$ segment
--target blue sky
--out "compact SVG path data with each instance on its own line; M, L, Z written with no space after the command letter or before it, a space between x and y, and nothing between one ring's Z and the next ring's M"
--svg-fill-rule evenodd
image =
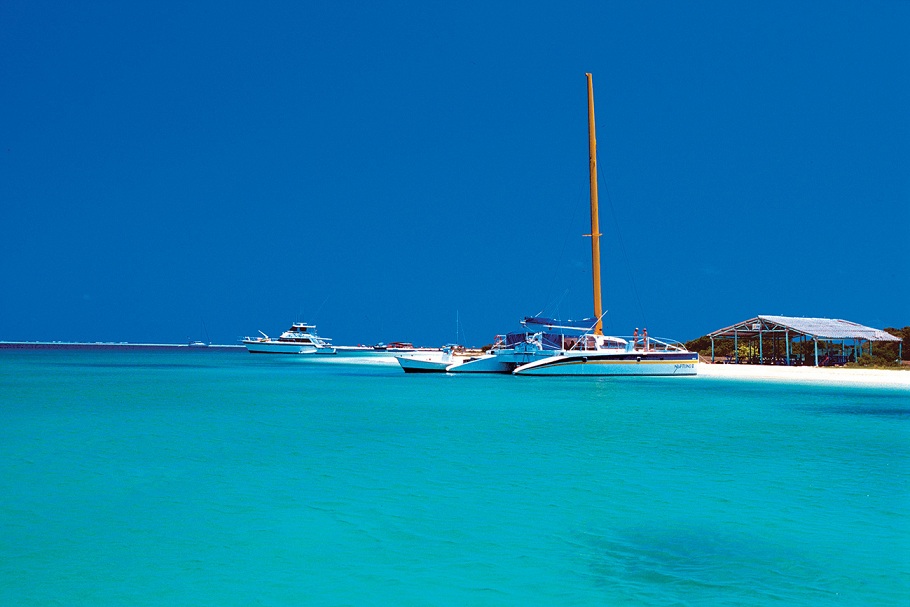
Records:
M593 72L597 113L606 330L623 336L644 325L651 334L686 340L758 314L839 317L879 327L910 324L907 230L910 215L910 2L563 2L361 3L353 2L179 3L164 1L69 3L7 0L0 4L0 340L233 341L261 330L275 335L296 320L317 323L320 333L344 344L399 340L434 346L455 339L480 346L534 313L573 318L591 315L586 112L585 72Z

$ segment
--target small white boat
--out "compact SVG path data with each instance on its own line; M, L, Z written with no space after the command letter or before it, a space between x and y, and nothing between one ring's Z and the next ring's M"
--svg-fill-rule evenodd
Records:
M291 328L284 332L277 338L271 338L260 330L262 337L256 338L245 337L242 341L250 353L289 354L335 355L336 349L330 344L331 340L317 336L315 325L308 325L304 323L294 323Z
M447 368L453 365L457 365L464 360L469 359L467 355L457 353L454 347L447 346L441 349L435 350L420 349L411 353L395 355L395 358L405 373L436 373L445 372Z

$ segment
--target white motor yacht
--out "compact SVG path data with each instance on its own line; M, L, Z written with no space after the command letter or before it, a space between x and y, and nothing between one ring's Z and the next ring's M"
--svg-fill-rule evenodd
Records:
M285 354L299 354L332 355L336 353L336 349L330 344L331 340L317 336L315 325L309 325L305 323L293 323L290 329L284 332L277 338L271 338L260 330L262 337L254 338L246 337L242 341L250 353Z

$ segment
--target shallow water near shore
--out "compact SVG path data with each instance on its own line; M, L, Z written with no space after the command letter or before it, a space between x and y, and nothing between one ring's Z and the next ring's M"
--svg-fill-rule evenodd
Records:
M905 605L910 591L910 403L906 391L689 378L525 378L505 376L405 376L395 365L351 365L232 352L52 351L0 351L0 605L100 604L104 605Z

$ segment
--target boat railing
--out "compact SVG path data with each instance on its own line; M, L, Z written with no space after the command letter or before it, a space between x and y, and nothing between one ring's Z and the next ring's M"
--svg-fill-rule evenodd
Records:
M688 351L683 344L671 339L637 335L633 336L603 336L597 337L589 332L577 337L566 337L564 343L564 349L568 351L592 351L609 349L618 350L624 350L628 352L684 352Z
M685 346L679 342L671 339L637 334L632 336L597 336L589 329L580 335L572 335L552 333L512 333L505 335L497 335L490 350L508 350L530 346L543 350L587 351L608 350L624 350L630 352L688 352Z
M631 351L646 351L669 352L684 352L688 351L682 343L668 338L661 338L650 336L644 337L640 335L626 338L631 346Z

